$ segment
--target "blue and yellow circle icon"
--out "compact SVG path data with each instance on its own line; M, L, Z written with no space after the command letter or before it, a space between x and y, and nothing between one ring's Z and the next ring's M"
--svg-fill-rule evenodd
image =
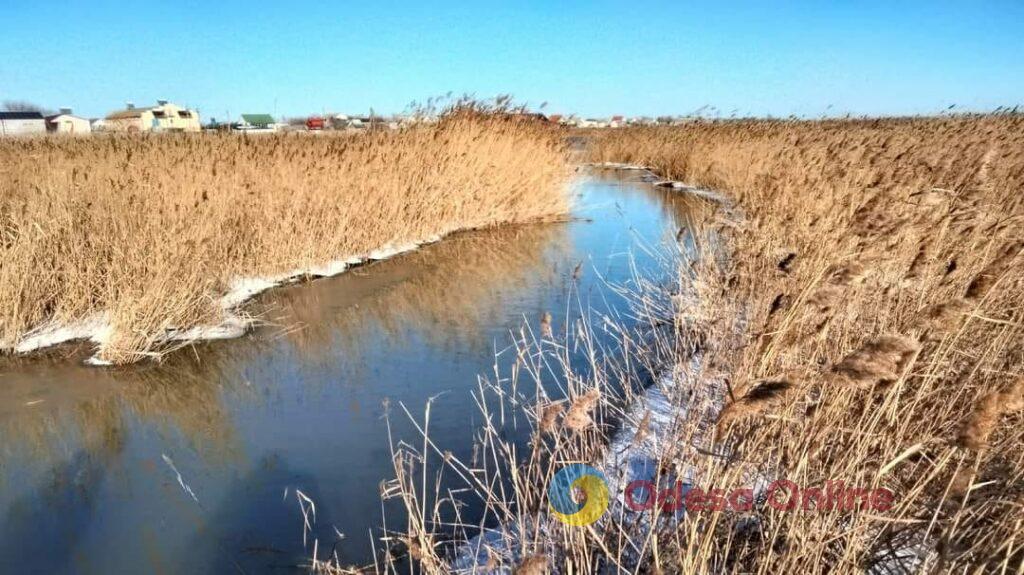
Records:
M551 512L560 521L571 526L584 526L594 523L607 510L609 503L609 492L604 475L593 467L583 464L572 464L556 472L548 488L548 493Z

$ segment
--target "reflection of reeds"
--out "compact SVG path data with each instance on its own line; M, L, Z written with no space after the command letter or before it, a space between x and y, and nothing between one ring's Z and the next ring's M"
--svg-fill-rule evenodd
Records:
M556 224L500 228L457 234L446 240L394 259L373 264L369 268L353 270L338 278L274 293L268 297L267 320L284 328L284 336L307 359L343 352L345 356L358 357L380 337L397 344L412 331L439 349L451 349L455 344L490 349L491 340L483 335L501 319L509 302L519 294L530 292L558 279L550 265L550 256L567 252L570 248L564 227ZM323 310L335 310L326 317Z
M60 446L71 445L91 453L111 450L123 435L126 417L169 428L182 435L209 461L224 464L233 459L233 430L220 396L225 382L237 381L231 367L239 358L236 351L219 346L206 346L201 360L192 354L173 354L160 364L130 369L95 369L65 362L54 363L42 358L4 359L7 385L0 398L10 408L0 420L0 449L12 461L31 461L33 465L52 465L63 455ZM49 398L37 404L26 405L21 396L44 392Z
M118 363L139 360L156 346L165 329L217 322L222 313L216 301L232 278L272 275L366 253L389 244L402 245L454 230L549 218L565 213L566 151L557 133L540 123L459 107L436 124L397 132L375 131L360 137L305 138L284 135L264 138L205 135L174 137L115 136L89 139L0 140L0 257L5 261L0 276L0 341L10 346L31 328L51 320L69 321L108 311L114 332L100 350L101 357Z

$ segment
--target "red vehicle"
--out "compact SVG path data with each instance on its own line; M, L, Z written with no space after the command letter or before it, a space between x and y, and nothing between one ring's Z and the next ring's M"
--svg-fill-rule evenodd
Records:
M325 119L321 117L311 116L306 121L306 126L307 130L314 131L323 130L325 126Z

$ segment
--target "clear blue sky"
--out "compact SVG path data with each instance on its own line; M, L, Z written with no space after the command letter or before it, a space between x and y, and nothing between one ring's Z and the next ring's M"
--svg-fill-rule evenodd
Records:
M320 111L398 113L411 101L452 91L486 97L505 92L533 105L548 101L547 111L597 116L683 114L709 103L728 114L785 115L935 113L955 103L959 109L983 110L1024 103L1024 2L847 2L741 3L728 7L725 2L522 2L439 4L419 1L342 3L295 0L268 5L230 0L160 2L5 0L0 45L0 100L28 100L52 108L70 106L83 115L100 116L130 100L142 106L162 97L200 108L205 118L255 111L294 115Z

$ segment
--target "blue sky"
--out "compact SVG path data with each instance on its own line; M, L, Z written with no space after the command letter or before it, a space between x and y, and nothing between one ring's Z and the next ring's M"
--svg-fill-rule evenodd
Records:
M28 100L51 108L71 107L83 115L100 116L130 100L142 106L162 97L199 108L205 118L259 111L291 116L324 111L398 113L411 101L451 92L487 97L506 92L532 105L548 102L547 110L593 116L683 114L711 104L727 115L807 115L936 113L955 103L958 109L984 110L1024 103L1024 2L759 2L727 4L715 2L505 2L497 3L361 2L357 3L292 1L269 5L231 0L158 2L6 0L0 44L0 100Z

